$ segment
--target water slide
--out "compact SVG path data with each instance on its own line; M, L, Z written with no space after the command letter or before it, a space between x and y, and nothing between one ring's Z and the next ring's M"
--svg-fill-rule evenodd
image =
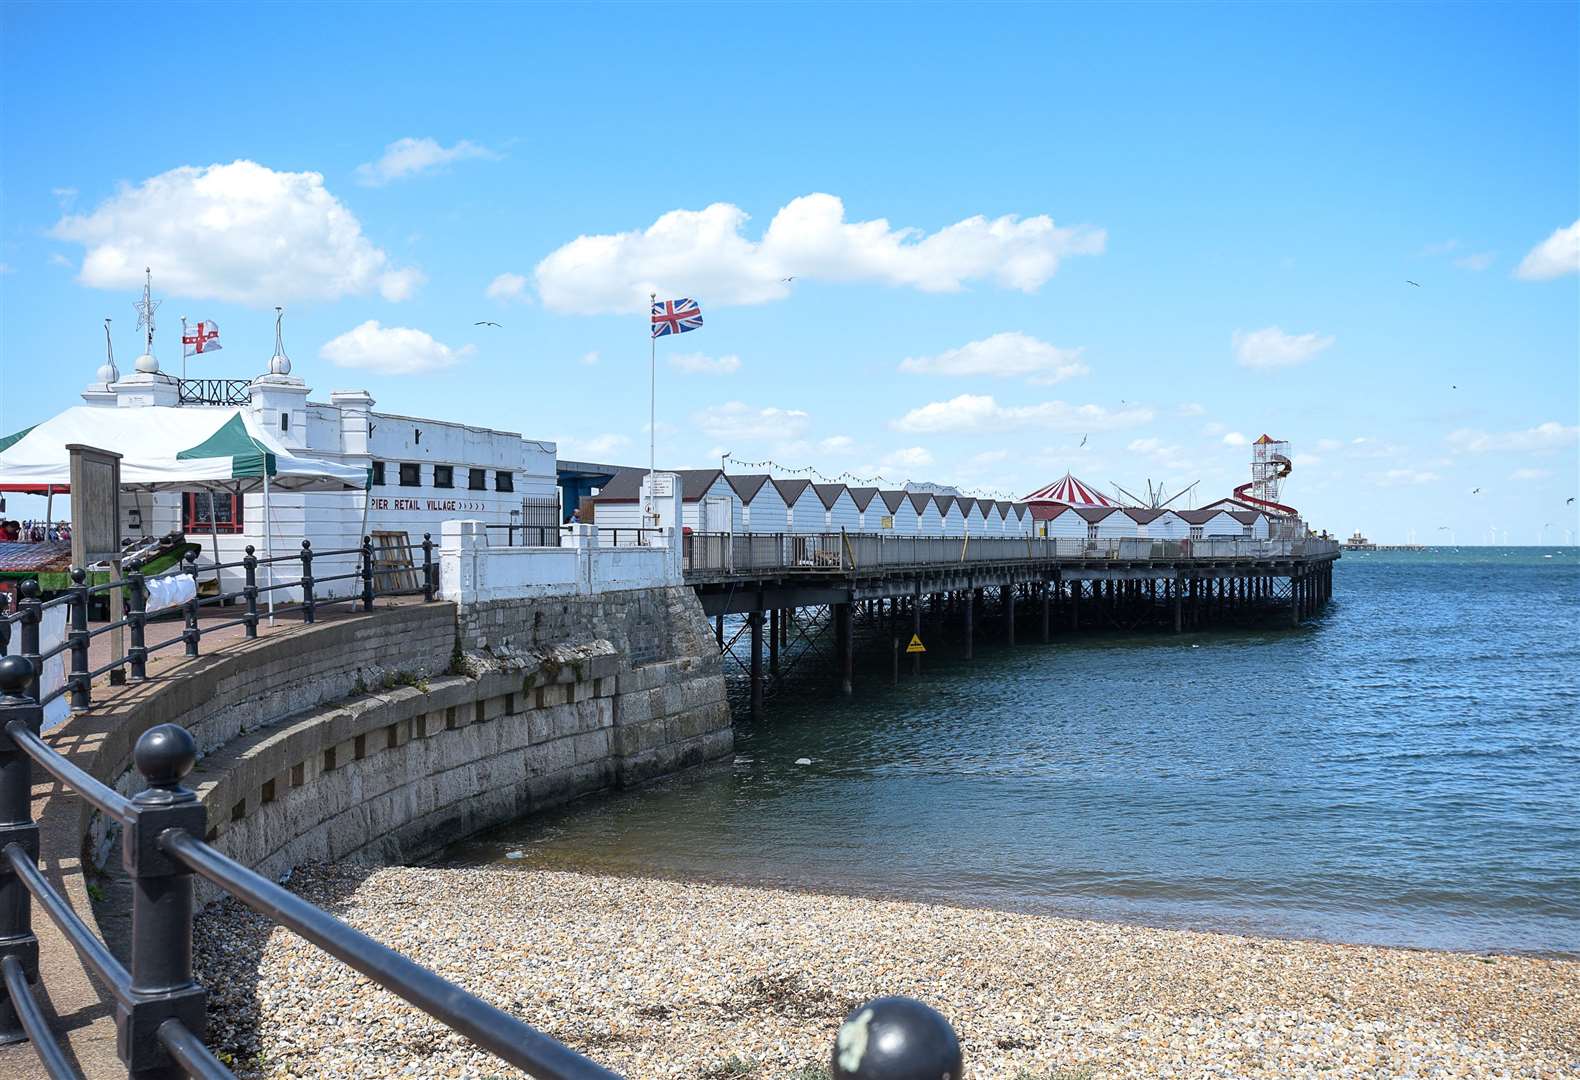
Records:
M1287 505L1251 496L1248 492L1254 485L1254 481L1237 486L1234 490L1234 499L1268 508L1283 515L1298 516L1298 510ZM1278 468L1277 479L1283 479L1292 472L1292 463L1288 458L1281 455L1273 455L1270 459Z

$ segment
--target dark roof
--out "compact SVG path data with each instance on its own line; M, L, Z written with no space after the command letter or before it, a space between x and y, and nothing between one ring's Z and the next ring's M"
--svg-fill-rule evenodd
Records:
M1041 521L1050 520L1071 509L1068 505L1060 503L1039 501L1028 504L1030 508L1033 520Z
M1258 517L1262 516L1258 511L1227 511L1231 516L1242 524L1247 525L1253 525Z
M740 474L733 476L726 476L730 484L743 503L750 503L756 496L762 487L770 478L767 474Z
M612 476L629 471L646 471L635 466L626 466L603 463L588 462L564 459L559 459L556 464L558 472L563 473L588 474L596 475L601 474Z
M1089 523L1096 523L1115 513L1120 512L1118 507L1074 507L1075 512Z
M826 509L832 509L842 493L848 489L842 484L814 484L813 487Z
M646 470L631 470L619 473L606 485L594 499L594 503L623 503L640 501L641 480L647 475ZM699 501L721 475L720 470L714 469L698 470L672 470L682 479L682 501L691 502Z
M903 491L880 491L879 496L891 514L897 512L908 494Z
M947 516L949 511L957 501L961 501L958 497L946 495L936 495L935 500L941 516Z
M1004 519L1008 520L1011 515L1013 504L1007 501L996 501L996 506L1000 514Z
M906 495L919 517L925 512L926 505L933 497L931 493L921 492L907 492Z
M1125 507L1121 511L1140 524L1148 524L1162 515L1164 511L1159 509Z
M1188 523L1192 525L1199 525L1204 524L1212 518L1221 514L1225 514L1230 512L1220 509L1197 509L1195 510L1184 510L1178 511L1179 516Z
M803 494L807 488L811 485L811 481L802 479L795 479L783 480L775 479L773 482L787 506L792 506Z
M864 512L878 493L878 489L870 487L849 488L851 496L859 511Z

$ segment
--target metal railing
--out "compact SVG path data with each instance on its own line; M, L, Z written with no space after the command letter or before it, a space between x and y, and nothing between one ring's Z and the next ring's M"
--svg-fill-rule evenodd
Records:
M229 406L248 405L251 399L250 380L224 379L179 379L178 384L178 404Z
M375 548L367 536L359 547L317 551L304 539L298 553L258 559L251 544L242 560L198 566L196 549L189 550L183 566L153 577L144 577L136 563L123 568L123 580L88 586L86 570L78 566L69 572L73 585L49 600L40 600L37 581L21 582L16 611L6 611L8 599L0 593L0 653L10 653L13 637L19 642L19 654L31 662L29 696L43 706L68 693L73 711L91 706L93 680L109 672L129 672L131 680L145 681L149 656L180 644L188 657L197 657L205 635L240 626L246 639L257 638L259 620L286 615L313 624L319 611L337 604L360 605L366 612L378 596L422 595L425 601L435 600L438 582L432 537L425 533L422 541ZM125 629L129 642L125 655L90 668L90 647L93 639ZM149 611L150 589L183 577L192 580L191 594L177 605ZM197 587L199 573L242 570L242 588L201 597ZM124 616L90 627L89 608L115 590L121 590L128 606ZM68 629L62 641L42 650L41 627L46 611L59 605L66 608ZM147 643L148 622L178 613L185 621L180 634L151 645ZM63 654L70 660L63 684L48 692L41 692L40 679L44 662ZM239 603L244 609L236 618L203 624L198 620L202 608ZM353 569L331 574L315 574L315 566L334 558ZM285 603L267 604L273 594L294 591L300 596ZM411 566L380 565L393 553L403 553ZM339 582L355 583L355 588L331 588ZM283 567L293 571L292 577L281 577ZM264 584L259 583L259 568L264 570Z
M131 1077L143 1080L183 1075L223 1080L234 1075L204 1043L207 1023L206 991L192 978L193 879L195 875L344 963L504 1061L546 1080L608 1080L616 1075L560 1042L355 929L205 843L206 809L182 782L197 760L196 742L183 727L159 724L139 737L132 756L145 788L128 799L63 757L41 737L43 707L25 693L36 672L26 656L0 657L0 974L0 1044L29 1040L52 1079L80 1076L52 1032L34 991L40 980L39 943L30 923L35 900L116 1002L117 1052ZM34 764L120 825L122 864L133 885L129 967L121 962L39 870L40 832L31 810ZM917 1001L881 997L856 1008L839 1032L833 1057L833 1076L882 1076L918 1080L961 1074L959 1041L943 1017Z
M1214 537L1198 539L1108 538L1096 539L1030 537L928 536L841 532L837 533L690 533L684 537L684 569L690 574L844 573L963 564L1056 561L1068 563L1155 562L1161 563L1254 562L1317 558L1338 553L1337 542L1320 539L1291 540Z

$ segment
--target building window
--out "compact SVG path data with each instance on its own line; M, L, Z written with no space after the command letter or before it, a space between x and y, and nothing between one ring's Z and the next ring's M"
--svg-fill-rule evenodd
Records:
M513 492L513 473L505 471L496 471L496 491L503 492Z
M1087 536L1088 540L1094 541L1098 539L1098 525L1094 523L1089 523L1087 529Z
M480 491L487 490L486 483L486 470L478 468L470 468L468 471L468 490Z
M280 418L281 422L280 426L282 432L288 432L290 429L290 417L289 413L282 413Z
M239 496L230 494L199 492L183 493L183 531L190 533L205 533L236 534L244 531L243 514L243 499Z
M399 486L410 487L421 486L421 466L417 463L401 463L399 467Z
M1195 540L1199 540L1203 538L1203 526L1191 526L1190 531L1190 539Z
M375 460L371 463L372 473L372 484L378 486L382 486L386 483L385 476L385 462Z
M433 487L438 488L453 488L453 467L448 465L435 465L434 470Z

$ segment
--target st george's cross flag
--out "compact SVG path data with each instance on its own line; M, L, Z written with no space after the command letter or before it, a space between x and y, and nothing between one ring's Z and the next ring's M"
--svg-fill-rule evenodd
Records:
M656 301L651 304L652 338L688 332L703 327L703 318L698 303L689 297L674 300Z
M221 350L222 346L219 342L219 327L214 321L199 321L195 326L183 328L182 343L184 357Z

